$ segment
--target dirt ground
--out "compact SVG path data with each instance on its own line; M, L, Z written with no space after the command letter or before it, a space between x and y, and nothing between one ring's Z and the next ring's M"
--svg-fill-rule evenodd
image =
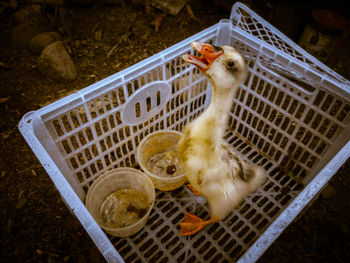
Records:
M36 61L38 57L27 50L15 48L11 43L11 33L15 25L13 14L21 5L22 1L4 1L18 3L18 7L7 7L0 15L0 83L1 87L0 118L0 179L1 225L1 262L104 262L102 257L77 219L72 216L61 199L54 185L17 129L17 125L23 115L29 111L35 110L66 95L96 82L168 47L216 23L222 18L229 18L230 8L203 1L188 1L196 18L191 17L185 8L176 16L167 15L160 24L158 33L152 23L162 12L152 7L150 15L146 15L143 9L128 5L123 9L119 6L98 4L88 7L68 7L70 20L64 25L60 22L55 8L47 6L46 10L54 29L62 33L78 71L78 77L73 82L66 84L58 83L43 76L37 68ZM291 224L261 258L258 262L346 262L350 257L350 161L348 160L332 179L326 191L306 212L303 216ZM299 34L301 22L297 19L298 2L295 6L286 6L273 2L261 6L250 1L253 9L293 38ZM350 57L344 51L333 68L350 80L350 63L346 60ZM294 28L292 23L287 23L290 17L298 25ZM108 54L119 41L119 45L108 58ZM102 38L95 34L102 31ZM63 29L63 27L71 29L70 33ZM344 49L350 50L349 43Z

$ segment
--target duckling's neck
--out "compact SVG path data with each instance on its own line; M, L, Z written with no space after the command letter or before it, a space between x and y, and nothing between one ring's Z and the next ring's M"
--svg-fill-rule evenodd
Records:
M230 89L220 89L216 87L214 83L210 83L212 84L212 97L211 102L209 106L205 112L198 118L198 123L203 125L207 130L203 133L203 136L214 137L218 139L223 137L225 130L227 122L227 118L231 109L233 100L233 96L237 87L234 87Z

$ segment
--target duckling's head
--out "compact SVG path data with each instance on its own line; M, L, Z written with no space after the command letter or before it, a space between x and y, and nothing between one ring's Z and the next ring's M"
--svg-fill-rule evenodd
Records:
M219 89L230 89L236 87L244 81L246 73L246 65L243 56L234 47L230 46L214 46L206 43L196 42L192 42L191 45L201 56L196 56L187 54L182 56L184 60L194 65L200 70L210 79L212 83L215 83L215 87Z

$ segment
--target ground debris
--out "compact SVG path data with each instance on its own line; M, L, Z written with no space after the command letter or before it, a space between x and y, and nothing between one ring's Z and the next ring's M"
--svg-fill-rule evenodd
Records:
M36 253L39 255L41 255L45 253L40 249L36 249Z
M96 31L95 34L95 40L97 41L101 41L102 40L102 36L103 32L100 30L98 31Z
M7 102L11 97L12 96L7 96L9 97L1 98L0 99L0 104L3 103Z
M186 4L186 10L190 18L191 18L198 21L202 22L202 20L196 17L190 5L188 4Z
M20 209L23 208L28 201L28 199L24 197L23 197L21 198L20 198L16 205L16 209Z
M151 23L152 26L153 24L155 28L155 32L158 32L159 30L159 26L160 28L161 23L165 17L167 15L165 14L160 14L162 15L158 15Z

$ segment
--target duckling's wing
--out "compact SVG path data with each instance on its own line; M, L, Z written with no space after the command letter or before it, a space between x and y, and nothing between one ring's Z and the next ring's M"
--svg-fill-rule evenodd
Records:
M242 159L233 149L230 145L225 142L221 144L221 146L222 151L221 158L228 166L229 173L232 178L232 179L237 178L246 182L248 182L254 177L255 173L255 167L249 164Z

